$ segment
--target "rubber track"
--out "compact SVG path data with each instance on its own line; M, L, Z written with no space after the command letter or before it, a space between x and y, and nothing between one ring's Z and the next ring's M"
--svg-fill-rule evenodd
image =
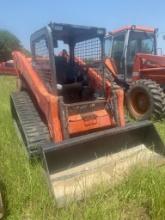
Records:
M11 105L13 116L16 122L22 136L24 143L25 144L30 155L38 154L40 151L42 146L44 145L44 146L50 142L50 136L49 131L47 127L43 121L42 121L40 116L32 100L26 91L19 91L21 92L16 92L11 95Z

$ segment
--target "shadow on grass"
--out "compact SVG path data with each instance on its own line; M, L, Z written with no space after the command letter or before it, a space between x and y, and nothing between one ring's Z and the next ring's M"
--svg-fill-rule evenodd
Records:
M4 211L4 215L2 219L6 219L10 214L10 212L8 206L8 199L6 187L2 180L0 180L0 191L2 198L3 205Z

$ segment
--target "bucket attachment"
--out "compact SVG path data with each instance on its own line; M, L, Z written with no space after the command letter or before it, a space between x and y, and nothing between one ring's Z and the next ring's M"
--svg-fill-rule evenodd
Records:
M137 164L147 165L149 162L153 162L160 165L160 164L165 162L163 155L158 153L164 153L164 145L153 124L148 121L144 121L126 125L128 126L121 128L114 128L89 134L74 138L69 139L58 144L51 144L48 146L43 147L43 154L44 160L49 177L51 187L56 199L58 206L61 207L67 204L68 202L82 199L95 185L99 184L103 181L107 181L111 184L124 177L131 167ZM156 149L156 152L151 150Z

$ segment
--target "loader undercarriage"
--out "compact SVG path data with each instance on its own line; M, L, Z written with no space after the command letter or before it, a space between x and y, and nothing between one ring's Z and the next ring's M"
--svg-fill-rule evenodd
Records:
M20 92L16 92L11 95L11 108L14 120L15 120L18 126L20 132L22 136L24 143L27 148L29 154L32 155L36 154L40 152L40 147L44 145L45 147L49 141L50 143L50 135L47 127L43 121L42 121L40 116L30 97L27 92L23 91Z

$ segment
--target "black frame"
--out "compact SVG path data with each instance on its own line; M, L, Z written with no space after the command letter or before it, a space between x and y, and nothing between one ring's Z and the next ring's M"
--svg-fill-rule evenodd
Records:
M106 31L104 28L91 27L85 26L67 24L57 23L50 23L49 25L37 31L31 35L30 42L32 54L32 58L35 63L35 44L38 40L43 39L41 38L46 39L49 53L49 56L52 73L53 85L53 90L56 95L57 93L57 85L56 68L54 56L54 45L56 40L62 40L69 45L71 59L69 60L73 60L74 56L74 47L77 42L81 42L82 40L86 40L91 39L95 37L99 37L101 44L101 52L102 62L103 60L105 55L104 50L104 38ZM68 35L65 39L64 33Z
M39 30L32 34L30 39L30 43L32 54L32 60L35 61L35 44L38 40L45 39L47 43L49 53L50 67L51 65L52 75L53 84L52 88L54 93L57 93L57 89L56 82L57 82L56 77L56 69L54 59L54 52L53 48L54 48L53 44L52 31L50 27L48 26L45 27Z

